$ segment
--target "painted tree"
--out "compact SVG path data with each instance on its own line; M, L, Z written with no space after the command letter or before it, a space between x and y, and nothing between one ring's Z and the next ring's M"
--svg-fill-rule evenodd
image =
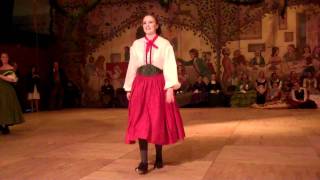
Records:
M170 3L163 6L163 2L155 0L128 0L124 1L120 0L85 0L81 1L69 0L63 5L55 3L58 0L51 0L57 12L63 16L68 25L64 30L70 38L71 42L78 43L83 49L89 53L96 48L102 43L106 41L110 41L114 38L119 36L128 29L139 25L144 14L152 12L152 8L150 8L150 4L160 4L164 9L163 13L159 15L160 22L170 27L174 27L178 29L189 30L194 32L194 34L202 38L211 46L212 50L216 55L216 63L218 76L221 72L221 51L229 42L241 39L241 32L245 32L249 28L251 28L254 23L259 20L267 13L280 11L283 7L283 0L266 0L262 2L248 5L244 5L235 3L231 3L227 0L169 0ZM99 31L95 28L87 28L90 21L88 15L91 10L95 11L97 5L101 6L105 9L111 9L115 7L125 7L131 14L118 22L102 22L103 31ZM298 0L286 0L286 5L290 6L301 5L307 3L319 3L318 0L310 0L306 1ZM73 38L72 33L78 33L77 37L81 38ZM75 27L79 27L75 32ZM57 22L61 23L63 28L63 23Z
M83 23L85 18L87 14L97 6L102 0L49 0L50 5L56 12L54 17L52 10L51 11L51 19L50 32L67 44L71 47L75 48L75 45L69 45L73 43L78 44L77 42L82 40L82 36L77 36L77 31L84 32L81 29L85 28L85 23ZM64 48L68 49L68 46L64 46Z
M200 1L196 0L173 0L170 5L166 4L164 8L164 14L160 14L159 17L161 23L179 29L190 30L200 37L204 39L217 55L216 61L218 76L220 73L220 69L221 49L229 42L233 40L240 40L240 31L244 31L257 20L261 20L262 16L268 11L269 11L273 8L263 3L250 5L250 7L246 6L240 6L236 4L227 2L223 0L204 0ZM129 28L134 27L139 25L144 14L150 13L150 9L147 4L158 3L156 0L128 0L124 2L117 0L105 0L98 5L103 5L106 9L110 9L114 7L130 7L135 6L135 10L133 10L130 16L118 23L104 23L109 25L108 31L100 32L95 29L91 32L86 32L89 38L87 42L89 45L88 49L94 49L96 45L105 41L109 41L119 36ZM189 10L185 10L184 7L188 7Z
M159 17L162 23L180 29L191 30L197 35L203 38L211 47L217 55L217 59L218 73L220 69L220 54L221 50L228 42L241 39L240 34L248 29L255 21L260 20L267 13L278 11L283 6L283 2L290 6L306 4L319 4L319 0L268 0L258 3L242 5L243 2L249 2L246 0L237 0L241 3L229 3L238 1L236 0L169 0L128 0L124 1L120 0L83 0L79 1L73 0L50 0L51 5L56 9L57 14L61 15L66 22L62 24L65 34L65 38L69 38L73 41L80 41L71 34L75 32L75 28L79 26L79 22L81 22L78 31L81 31L81 34L87 33L88 34L79 38L85 39L91 43L96 44L102 41L109 41L119 36L129 28L133 26L137 26L140 22L143 15L148 12L148 8L143 4L150 3L160 3L165 9L166 14ZM86 31L86 18L90 11L94 9L98 5L102 5L108 8L116 6L131 6L136 5L136 8L129 17L117 24L110 24L110 30L106 32L101 32L95 31L92 33ZM185 11L183 8L189 6L192 12ZM88 49L95 48L95 44ZM178 7L175 11L172 7Z
M216 54L217 75L220 76L221 70L221 65L220 61L222 48L227 45L228 42L240 39L241 32L246 31L256 21L260 20L267 12L271 12L273 9L273 4L260 3L247 6L231 3L224 0L205 0L201 1L193 0L180 0L174 2L181 6L186 7L190 6L190 9L196 9L195 13L188 13L181 11L177 11L175 15L170 17L161 17L175 28L181 28L185 30L192 30L195 34L204 39Z
M95 8L102 0L49 0L51 7L50 13L51 15L50 31L53 36L55 36L56 42L52 48L52 55L50 58L60 61L60 64L64 67L68 77L71 80L81 89L85 89L85 74L83 68L85 62L86 50L86 37L85 33L87 18L87 14Z
M312 7L315 5L320 5L320 0L276 0L254 1L250 1L224 0L204 0L200 1L196 0L177 0L173 1L180 6L192 6L196 11L196 15L192 15L184 12L179 13L179 10L173 17L162 17L170 24L177 28L182 28L186 30L191 30L200 37L204 39L211 47L216 54L216 63L218 75L219 76L221 72L221 51L223 47L227 45L230 41L239 40L241 39L241 33L251 28L254 22L261 20L267 13L277 13L282 14L287 6L308 5Z

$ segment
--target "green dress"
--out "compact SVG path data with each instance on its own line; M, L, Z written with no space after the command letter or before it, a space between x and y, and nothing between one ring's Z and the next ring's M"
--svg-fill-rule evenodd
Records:
M241 83L239 84L236 91L231 98L231 107L247 107L255 103L256 99L256 91L251 83ZM241 84L244 85L248 85L248 87L245 94L240 91L240 86Z
M12 125L21 123L24 121L22 112L17 98L16 93L13 87L9 82L5 81L2 79L0 79L0 125ZM13 70L0 70L0 74L3 75Z

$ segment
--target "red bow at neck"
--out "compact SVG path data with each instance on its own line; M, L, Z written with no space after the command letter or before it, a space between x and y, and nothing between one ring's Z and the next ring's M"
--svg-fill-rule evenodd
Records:
M149 40L146 36L145 38L147 42L146 43L146 64L147 62L147 55L150 50L150 65L151 63L151 51L153 47L157 49L158 49L158 46L154 44L154 43L158 37L158 35L154 35L156 36L151 40Z

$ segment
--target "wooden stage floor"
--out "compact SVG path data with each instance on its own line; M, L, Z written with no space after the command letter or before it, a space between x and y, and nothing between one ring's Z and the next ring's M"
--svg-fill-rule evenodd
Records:
M237 109L230 109L181 109L181 113L185 123L186 137L185 141L164 148L164 157L165 165L163 169L150 171L146 176L137 175L134 170L139 161L139 153L137 144L133 145L124 145L124 135L127 119L127 109L80 109L51 112L43 112L25 115L26 123L13 127L10 136L0 135L0 180L136 180L140 179L161 180L320 180L320 110L265 110L241 108ZM154 162L154 147L149 145L150 164Z

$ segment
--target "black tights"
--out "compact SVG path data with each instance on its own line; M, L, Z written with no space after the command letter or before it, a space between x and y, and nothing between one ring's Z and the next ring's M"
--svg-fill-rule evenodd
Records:
M141 160L142 163L148 163L148 143L147 141L143 139L139 139L139 144ZM155 145L156 151L156 161L162 161L162 145L157 145L157 144Z

